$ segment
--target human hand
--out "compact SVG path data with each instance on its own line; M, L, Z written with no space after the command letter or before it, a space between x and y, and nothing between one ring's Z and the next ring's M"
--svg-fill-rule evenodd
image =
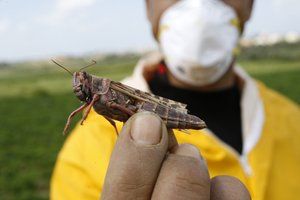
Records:
M226 176L222 176L216 177L211 180L208 173L206 162L199 152L197 148L188 144L178 145L173 132L167 130L164 124L159 117L154 114L145 112L136 114L127 121L118 138L113 152L106 176L101 196L101 200L138 199L170 199L174 200L181 199L221 200L234 199L246 200L250 199L248 191L240 181L232 177Z

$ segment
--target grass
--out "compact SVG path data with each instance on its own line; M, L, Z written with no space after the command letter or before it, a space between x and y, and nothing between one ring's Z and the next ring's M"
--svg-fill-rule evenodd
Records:
M54 65L50 67L46 62L41 65L33 69L31 65L16 64L9 69L8 68L0 69L0 121L1 125L0 134L0 195L1 199L9 200L14 199L22 200L29 199L49 199L49 182L56 157L65 139L62 135L62 131L69 113L79 106L80 102L76 99L71 89L72 77ZM130 74L137 60L136 58L126 58L121 61L117 60L99 65L90 69L91 73L118 80ZM79 115L73 121L73 126L79 119Z
M240 61L239 63L255 78L264 82L268 86L273 89L278 91L283 94L287 96L295 102L300 103L300 60L293 60L289 61L285 60L267 59L258 59L260 60L246 61Z
M0 134L0 195L1 199L11 200L15 199L22 200L28 199L35 200L49 199L49 182L57 154L62 146L65 139L61 133L69 113L80 104L71 91L71 77L59 68L49 62L40 61L42 62L31 62L10 64L9 66L0 64L0 121L1 125ZM269 58L265 59L261 58L244 58L240 57L239 63L244 66L247 71L256 78L263 81L269 86L285 94L300 105L300 59L283 59ZM93 74L118 80L130 74L137 60L136 56L119 57L114 56L105 59L95 66L90 68L88 71ZM62 64L69 66L72 71L86 65L90 59L79 59L74 58L63 60ZM73 121L74 123L79 120L78 116Z
M0 99L0 106L1 114L0 119L1 123L0 140L1 149L0 154L0 169L1 173L0 182L0 193L1 199L48 199L50 173L56 157L56 155L65 138L60 134L66 117L66 113L62 115L58 114L62 108L67 108L73 110L72 106L67 103L74 101L67 94L61 95L50 95L46 93L37 93L29 97L9 97Z

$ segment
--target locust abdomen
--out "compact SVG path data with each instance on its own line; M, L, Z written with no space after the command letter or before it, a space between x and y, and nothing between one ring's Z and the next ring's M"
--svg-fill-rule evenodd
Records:
M202 129L207 127L204 121L199 118L196 116L185 113L170 107L163 106L155 103L149 102L141 102L139 103L138 103L137 107L139 107L138 111L148 111L153 112L159 116L166 124L167 128L184 129Z

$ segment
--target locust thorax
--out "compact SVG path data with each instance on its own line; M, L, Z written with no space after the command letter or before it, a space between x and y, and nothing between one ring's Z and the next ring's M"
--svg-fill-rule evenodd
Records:
M91 82L92 78L91 75L87 74L87 73L83 71L81 72L74 72L73 77L73 91L78 99L83 102L90 102L92 98L91 89Z

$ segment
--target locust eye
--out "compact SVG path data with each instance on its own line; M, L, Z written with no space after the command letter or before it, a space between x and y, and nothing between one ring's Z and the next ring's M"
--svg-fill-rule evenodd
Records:
M77 91L79 92L75 92L75 94L80 101L85 101L87 97L86 98L86 94L82 91Z

